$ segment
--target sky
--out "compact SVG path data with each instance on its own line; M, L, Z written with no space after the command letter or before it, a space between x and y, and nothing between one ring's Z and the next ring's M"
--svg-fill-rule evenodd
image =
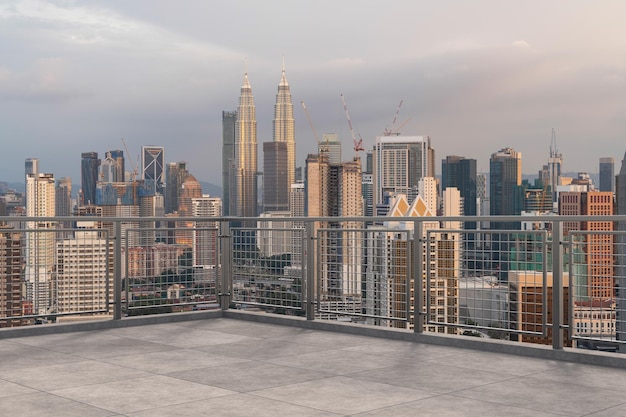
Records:
M259 164L262 168L262 143L272 140L273 111L283 60L293 99L296 128L297 166L303 165L307 154L316 152L316 141L300 103L305 102L316 132L340 134L345 161L353 157L352 138L340 95L345 97L355 133L369 150L385 129L390 127L402 101L396 124L404 135L429 135L436 154L436 172L447 154L477 159L479 172L488 172L490 154L508 146L522 153L523 173L535 174L547 160L554 128L558 151L563 154L564 171L597 173L599 157L615 157L617 173L626 149L626 1L439 1L301 0L297 1L107 0L2 0L0 6L0 181L23 181L25 158L39 158L41 171L70 177L77 188L80 184L80 152L124 149L121 137L127 143L127 169L136 163L142 145L164 146L166 162L186 161L189 171L200 180L221 185L222 110L236 110L246 68L255 98L259 149Z

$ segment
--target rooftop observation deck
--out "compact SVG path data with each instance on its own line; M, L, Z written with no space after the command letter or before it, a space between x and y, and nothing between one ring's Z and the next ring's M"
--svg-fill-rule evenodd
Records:
M583 352L568 349L558 350L503 341L473 343L475 339L390 331L385 329L226 310L125 318L121 320L5 329L0 331L0 414L4 416L230 416L404 416L617 416L626 414L626 360L619 354Z

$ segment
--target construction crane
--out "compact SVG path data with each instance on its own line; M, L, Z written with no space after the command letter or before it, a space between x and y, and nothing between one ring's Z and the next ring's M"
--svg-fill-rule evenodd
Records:
M328 140L325 141L326 145L322 145L322 141L320 140L309 113L304 102L302 101L301 100L301 104L307 118L310 127L313 133L318 145L318 152L328 152Z
M399 113L402 105L403 104L403 100L401 100L398 106L390 128L385 128L384 132L384 136L390 136L392 133Z
M137 160L137 164L133 164L133 162L131 158L130 159L130 154L125 141L124 138L121 138L124 148L128 156L129 162L131 163L131 167L133 170L131 173L131 178L132 182L135 182L138 174L137 166L139 162Z
M397 110L393 120L390 128L385 128L384 131L383 135L385 136L398 135L400 134L400 130L411 120L411 118L407 119L403 122L395 129L394 128L395 125L402 105L403 104L403 100L401 100L397 108Z
M349 112L346 104L345 99L343 94L341 94L341 97L343 105L346 115L350 130L353 141L355 154L358 156L358 152L360 151L364 151L363 144L362 146L363 140L359 133L359 138L358 142L352 125L352 124Z

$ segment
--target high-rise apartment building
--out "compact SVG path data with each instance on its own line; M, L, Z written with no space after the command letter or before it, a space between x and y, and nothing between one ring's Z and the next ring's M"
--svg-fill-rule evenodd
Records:
M237 111L222 111L222 189L223 215L228 216L237 212L231 204L235 201L230 197L235 194L235 174L234 170L235 164L235 143L236 131Z
M406 195L410 203L414 200L418 193L418 184L420 179L424 177L435 177L434 153L428 136L378 136L374 147L373 158L374 205L384 204L388 195L397 193Z
M288 142L263 142L264 169L263 178L263 212L282 211L288 210L289 205L289 194L288 190L290 189L288 170Z
M296 167L295 160L296 153L295 134L295 124L293 112L292 98L289 85L286 78L284 62L283 61L282 75L279 84L274 109L273 132L273 141L286 144L287 151L286 160L287 164L286 171L286 185L280 184L281 188L276 191L276 194L281 194L288 195L290 185L295 182L295 171Z
M362 183L360 159L356 158L352 161L329 165L327 155L323 154L311 155L307 158L306 203L308 216L354 217L363 215ZM329 300L346 300L347 297L360 298L362 232L354 229L362 229L362 223L352 221L334 222L316 222L315 229L321 231L319 236L320 276L322 290Z
M56 249L56 273L54 277L57 304L56 308L59 313L104 312L107 306L108 296L113 300L113 264L111 254L113 250L113 241L102 236L102 232L96 229L75 231L75 237L59 240Z
M97 152L86 152L81 154L81 192L82 198L81 205L96 205L96 186L99 176L99 169L101 161L98 158Z
M614 294L614 250L613 237L614 223L610 221L597 221L590 220L582 222L563 222L563 236L569 236L576 248L581 246L586 258L585 264L587 270L585 274L577 274L572 276L571 290L576 300L587 299L613 298ZM586 192L559 192L559 215L568 215L599 216L613 214L613 193L608 191L604 192L598 191L590 191ZM576 234L575 231L589 231L594 233L584 233ZM606 230L606 234L597 232Z
M27 299L33 303L33 311L37 314L45 314L51 306L50 280L54 269L54 251L56 236L56 223L48 218L55 216L55 182L53 174L39 173L33 173L26 176L26 187L27 199L26 214L30 217L47 217L40 220L26 222L26 241L25 278L27 285Z
M217 268L219 261L219 249L218 245L219 223L215 221L205 220L195 222L193 234L193 242L192 263L194 267L211 268ZM195 197L191 199L192 209L192 216L205 218L218 217L222 216L222 200L218 197L211 197L207 194L200 197Z
M234 165L235 193L229 197L233 200L235 210L230 212L230 216L253 217L257 216L258 193L257 170L257 133L256 112L250 83L246 71L243 81L235 125L235 161Z
M141 157L141 178L147 183L152 181L153 185L154 193L162 195L165 181L164 169L165 165L164 160L164 147L156 146L142 146Z
M22 315L22 261L23 257L21 241L22 237L22 233L17 233L10 227L0 223L0 317L18 317ZM13 320L0 320L0 327L9 327L18 326L23 322L17 318Z
M599 159L599 191L604 191L615 192L614 157L604 157Z

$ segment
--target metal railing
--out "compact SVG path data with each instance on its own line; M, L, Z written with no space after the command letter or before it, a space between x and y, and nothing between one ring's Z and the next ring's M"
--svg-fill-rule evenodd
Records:
M578 216L464 217L386 218L138 218L64 217L50 218L2 217L0 232L0 327L16 326L66 320L71 317L120 319L126 315L157 314L190 310L221 308L257 309L270 313L306 316L310 320L336 320L422 332L430 332L549 344L558 349L569 346L622 351L626 334L626 243L625 216Z

